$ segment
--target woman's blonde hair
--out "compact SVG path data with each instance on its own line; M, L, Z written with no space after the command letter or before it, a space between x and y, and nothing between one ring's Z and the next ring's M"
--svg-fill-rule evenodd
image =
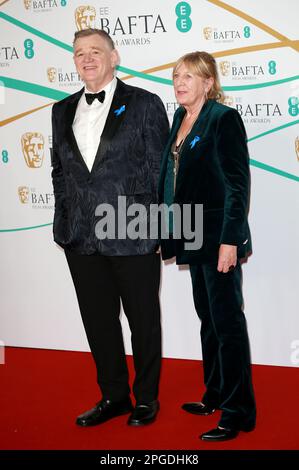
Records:
M212 55L204 51L196 51L191 53L186 54L180 58L179 58L174 67L173 71L173 75L182 64L187 65L185 66L191 70L189 71L199 76L207 79L212 77L214 80L213 84L207 95L207 99L214 99L218 101L222 100L223 94L219 79L216 62Z

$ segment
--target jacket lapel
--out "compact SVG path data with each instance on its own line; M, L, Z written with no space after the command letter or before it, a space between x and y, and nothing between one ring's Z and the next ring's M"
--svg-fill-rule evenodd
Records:
M178 130L185 114L185 111L183 107L180 107L178 111L177 110L177 115L173 123L171 130L169 139L164 150L162 158L160 175L159 182L159 195L162 196L163 194L164 189L163 185L164 185L165 174L167 169L167 165L169 154L172 144L174 141Z
M101 138L100 142L93 165L91 172L95 169L99 162L103 160L105 156L107 149L113 140L125 117L127 112L127 108L131 98L131 94L127 92L126 85L117 78L117 85L108 115L106 121Z
M216 102L213 100L208 100L204 105L197 119L193 125L191 130L187 136L183 144L181 151L181 158L183 158L184 154L189 152L191 144L193 140L196 136L201 139L205 139L205 132L207 128L206 122L210 112Z
M181 151L179 167L177 176L176 185L176 191L178 190L180 183L181 176L183 168L188 159L193 155L193 149L194 147L196 152L196 144L198 141L200 142L206 138L206 132L209 126L207 126L207 120L209 116L211 110L215 104L215 100L208 100L204 105L201 111L190 132L186 138L182 146Z
M78 103L84 91L84 86L79 92L71 96L65 113L66 125L66 139L68 142L78 160L82 163L86 171L89 173L88 167L87 167L84 159L79 149L72 127Z
M184 162L184 158L189 154L191 142L197 135L203 138L206 127L206 122L209 114L214 105L214 100L208 100L203 107L189 134L186 138L181 150L180 164L178 173L177 177L177 181L176 188L179 184L180 174L180 169ZM163 197L165 174L167 170L167 164L168 158L172 143L176 140L176 135L184 117L185 113L185 109L181 106L177 112L178 113L173 123L169 140L167 144L164 152L161 166L161 170L159 182L159 192L160 198L164 198Z

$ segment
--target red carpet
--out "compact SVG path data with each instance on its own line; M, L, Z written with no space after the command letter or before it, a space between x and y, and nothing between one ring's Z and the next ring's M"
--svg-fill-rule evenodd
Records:
M107 450L122 449L206 450L225 449L243 450L274 449L299 449L299 415L298 396L299 374L298 368L253 366L253 375L257 401L258 417L256 431L249 433L241 433L237 439L221 443L204 443L198 439L198 435L217 424L218 413L208 417L201 417L188 414L181 410L180 406L183 402L200 399L203 388L201 363L194 361L164 359L161 379L160 394L161 411L156 422L144 428L133 428L126 425L127 416L118 417L102 425L92 428L79 428L74 423L76 415L92 407L100 398L96 382L94 365L90 354L86 353L17 348L6 348L6 363L0 366L1 387L0 392L0 411L1 415L0 436L0 449L103 449ZM130 356L128 360L131 377L133 373L132 360Z

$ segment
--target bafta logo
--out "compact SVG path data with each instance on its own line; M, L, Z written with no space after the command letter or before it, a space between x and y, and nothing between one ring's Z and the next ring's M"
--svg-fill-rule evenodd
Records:
M227 106L232 107L234 106L234 98L231 96L229 96L225 95L223 99L223 104Z
M52 83L56 81L57 72L56 68L52 67L48 67L47 70L48 81Z
M86 6L80 6L76 8L75 13L75 19L77 30L82 30L91 28L95 28L95 24L96 12L95 8L92 6L84 5Z
M295 140L295 149L297 157L298 162L299 160L299 136L297 136Z
M18 188L18 195L21 203L23 204L27 204L29 201L29 188L25 186L21 186L19 187Z
M228 61L221 61L219 64L221 74L224 76L228 76L230 72L230 62Z
M30 9L32 4L32 0L24 0L24 6L26 10L29 10Z
M203 30L203 34L205 39L207 40L211 40L212 38L212 28L210 27L204 27Z
M44 151L44 138L42 134L37 132L28 132L23 134L21 140L22 145L22 149L26 164L30 168L39 168L43 165Z

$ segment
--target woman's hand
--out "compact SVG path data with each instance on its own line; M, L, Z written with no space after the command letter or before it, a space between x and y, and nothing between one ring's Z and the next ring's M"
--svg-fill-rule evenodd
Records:
M221 244L219 249L218 262L217 270L220 272L226 273L231 270L236 266L237 260L237 246L233 245L231 245Z

